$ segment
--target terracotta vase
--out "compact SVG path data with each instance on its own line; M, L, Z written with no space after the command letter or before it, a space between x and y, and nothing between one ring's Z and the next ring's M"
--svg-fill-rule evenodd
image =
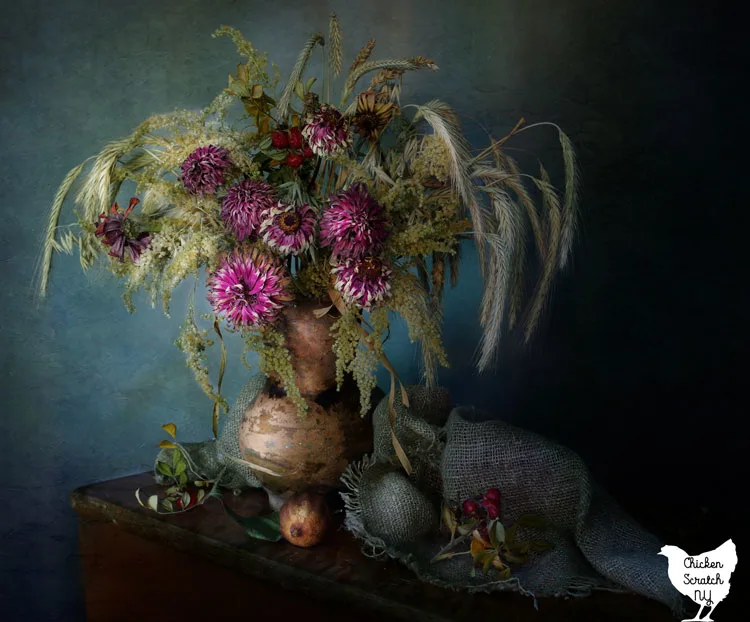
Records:
M312 312L325 306L324 302L308 300L286 309L281 320L295 371L297 385L308 406L305 416L299 416L297 406L288 398L280 381L270 378L264 391L245 411L239 430L239 443L243 456L247 461L274 471L278 476L256 471L257 477L269 490L278 494L314 487L323 489L340 487L340 475L349 463L372 450L372 430L370 417L360 417L359 392L352 380L345 382L340 392L336 390L335 357L330 329L335 319L330 314L318 319Z

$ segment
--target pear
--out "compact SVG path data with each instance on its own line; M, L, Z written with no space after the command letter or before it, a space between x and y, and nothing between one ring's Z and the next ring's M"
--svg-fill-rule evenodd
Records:
M331 513L326 503L324 495L315 492L305 491L293 495L285 502L280 511L280 530L283 537L293 545L306 548L318 544L323 538L331 523Z

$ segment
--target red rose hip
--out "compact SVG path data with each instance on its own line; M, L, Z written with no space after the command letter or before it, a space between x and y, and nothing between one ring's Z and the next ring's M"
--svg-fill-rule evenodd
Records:
M289 131L288 141L290 148L294 149L298 149L302 148L303 144L303 137L301 131L298 127L292 127Z
M271 133L271 138L272 144L275 148L279 149L283 149L289 147L289 138L286 132L278 130Z
M482 504L485 509L487 513L488 518L493 519L497 519L499 516L499 508L496 504L489 501L486 501Z
M462 510L465 515L469 516L473 516L477 513L478 509L478 504L474 501L469 499L464 501L462 506Z
M304 158L301 154L295 153L289 153L286 157L286 165L293 168L297 168L303 164Z
M499 489L495 488L491 488L486 491L484 497L485 499L491 501L495 502L499 502L501 497Z

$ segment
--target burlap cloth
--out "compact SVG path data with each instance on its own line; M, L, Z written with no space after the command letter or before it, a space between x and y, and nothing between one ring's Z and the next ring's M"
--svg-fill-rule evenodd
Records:
M514 590L535 597L554 596L586 596L593 590L634 592L665 603L678 616L683 614L683 599L668 579L667 560L658 554L663 544L629 517L606 492L596 485L581 458L572 451L541 436L506 423L472 407L451 408L446 390L409 387L410 410L398 403L395 431L415 470L409 477L400 467L391 441L387 399L378 404L373 417L375 444L373 454L349 468L342 478L350 491L343 494L347 510L345 527L363 541L365 554L377 557L386 555L400 560L423 580L440 586L477 591ZM502 523L511 526L523 513L544 516L554 527L541 534L521 533L521 538L538 536L555 544L552 550L532 556L528 563L514 570L514 577L502 582L480 575L470 577L471 557L466 555L433 564L429 562L449 539L437 531L441 500L459 503L494 487L502 491Z
M374 453L349 466L342 478L347 491L342 494L346 507L345 528L362 541L365 554L374 558L389 556L403 562L424 581L450 588L478 591L514 590L535 598L547 596L587 596L592 590L629 591L663 602L678 616L683 614L683 600L668 578L666 558L657 554L663 544L637 524L592 479L583 461L572 451L541 436L506 423L472 407L452 407L446 390L407 387L411 406L408 410L397 399L395 432L412 465L413 473L409 477L400 466L392 445L387 398L378 403L373 415ZM480 575L470 577L471 557L466 555L433 564L429 562L447 542L447 536L438 530L441 501L459 502L482 493L493 486L502 493L502 522L508 526L524 513L544 516L554 527L542 534L520 533L520 537L541 537L555 544L552 550L534 555L505 582ZM180 445L188 455L188 477L220 482L222 486L239 490L261 486L250 468L240 462L238 431L244 412L266 385L266 377L259 373L247 382L224 421L217 440ZM169 450L162 450L156 460L166 459Z

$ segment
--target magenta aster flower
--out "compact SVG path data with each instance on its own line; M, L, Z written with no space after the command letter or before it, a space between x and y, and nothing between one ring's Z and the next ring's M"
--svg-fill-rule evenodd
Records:
M390 287L389 278L392 272L379 258L367 257L361 260L353 259L347 259L333 268L332 272L336 277L334 288L341 293L346 302L368 310L376 303L381 301L390 295Z
M255 250L251 251L237 251L223 259L219 267L207 280L209 291L207 297L215 313L223 315L232 328L257 327L275 322L284 303L293 299L288 290L291 281L285 269L272 258Z
M380 252L388 236L387 225L388 221L383 207L369 194L365 185L357 183L350 186L348 190L330 198L328 208L324 211L320 225L321 246L330 246L335 256L346 258L360 258Z
M109 214L101 213L95 235L102 238L103 244L112 247L109 255L123 261L125 252L127 250L133 263L137 263L142 251L146 249L152 240L152 236L147 232L139 232L134 223L128 216L136 205L140 202L137 198L131 198L128 208L121 212L118 203L113 203Z
M307 249L313 241L315 232L316 216L312 208L307 204L296 206L284 203L280 201L277 206L268 211L266 217L261 225L260 234L267 245L285 255L297 255Z
M244 180L228 188L226 197L222 201L221 217L240 242L258 231L261 223L267 213L276 203L273 187L263 180Z
M189 193L195 195L213 194L219 186L225 182L225 173L232 164L228 151L224 148L212 145L206 145L198 148L188 156L181 166L182 173L180 178L184 186Z
M334 108L328 105L322 105L316 112L312 113L309 120L302 130L302 134L308 142L314 153L320 156L330 156L336 154L351 144L351 137L346 119Z

